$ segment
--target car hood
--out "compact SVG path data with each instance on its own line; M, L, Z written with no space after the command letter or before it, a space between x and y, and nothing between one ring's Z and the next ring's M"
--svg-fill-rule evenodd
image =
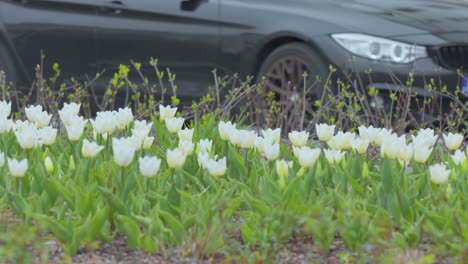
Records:
M468 0L350 0L253 0L259 2L276 3L283 8L287 1L289 10L295 10L302 15L328 22L341 27L343 31L364 33L413 41L406 36L416 36L414 39L415 43L421 41L425 44L451 42L468 42ZM434 38L431 40L421 35L430 35Z

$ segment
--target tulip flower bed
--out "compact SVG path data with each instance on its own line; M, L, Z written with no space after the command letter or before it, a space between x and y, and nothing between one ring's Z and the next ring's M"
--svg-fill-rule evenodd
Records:
M207 259L217 256L218 260L248 262L254 261L279 262L285 244L292 239L309 240L313 246L310 251L323 256L327 255L334 240L342 240L347 251L341 255L343 262L394 262L395 249L403 253L425 244L425 254L418 261L430 262L441 256L448 255L455 261L462 262L468 251L468 213L467 209L468 171L466 134L448 133L441 134L429 129L417 131L411 136L399 136L386 129L360 126L357 133L338 131L333 125L316 124L317 141L310 139L307 131L291 131L286 139L280 139L280 129L267 129L258 133L227 121L218 121L214 113L187 123L174 108L159 106L160 111L153 114L151 120L135 120L129 108L97 113L96 119L87 120L79 115L80 105L72 103L64 106L57 116L52 116L37 106L27 108L25 121L9 119L11 105L0 101L0 211L11 211L25 225L45 227L54 238L66 254L74 255L81 247L94 248L123 236L129 248L141 249L149 253L170 254L175 247L186 257ZM4 251L0 250L0 257L8 258Z

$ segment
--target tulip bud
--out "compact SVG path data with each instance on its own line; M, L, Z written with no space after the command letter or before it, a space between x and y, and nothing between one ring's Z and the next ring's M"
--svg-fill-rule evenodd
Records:
M156 175L160 167L161 161L159 158L155 157L146 156L142 158L139 158L139 166L140 172L143 176L148 177L152 177Z
M28 168L28 160L26 159L19 161L15 159L8 159L8 166L11 176L19 178L24 176Z
M45 168L48 173L52 173L54 170L54 166L52 161L50 157L48 155L45 159L44 164Z
M444 134L443 136L446 146L449 150L455 150L459 148L463 140L463 136L462 134L452 133L446 133L448 134Z
M288 136L293 145L299 148L303 147L307 145L308 138L309 136L309 132L301 131L302 132L297 131L293 131L289 133Z
M76 167L73 155L70 155L69 160L69 169L70 171L74 171L76 168Z
M436 184L441 184L446 183L448 182L448 178L450 174L451 170L447 170L445 164L439 164L441 163L430 166L429 169L430 173L431 181Z
M316 124L316 132L318 137L320 141L326 142L330 140L333 136L334 135L335 125L320 124Z

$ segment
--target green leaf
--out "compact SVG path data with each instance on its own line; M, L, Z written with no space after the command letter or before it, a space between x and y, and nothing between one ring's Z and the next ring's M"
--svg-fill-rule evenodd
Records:
M95 240L98 235L99 235L100 231L104 225L108 215L108 207L106 206L105 208L97 210L96 214L92 217L87 235L87 242L89 243Z
M170 227L172 232L174 235L178 243L181 243L183 239L184 232L184 228L180 221L174 217L174 216L167 212L161 210L157 210L161 218L164 222L164 223Z
M119 213L124 215L128 215L128 210L122 201L108 189L103 187L99 187L101 186L98 187L101 193L106 199L114 210L115 210Z
M137 223L134 220L127 216L123 215L118 215L117 218L117 224L118 228L122 233L126 235L127 241L129 248L134 249L138 247L140 243L140 240L141 232L139 228Z

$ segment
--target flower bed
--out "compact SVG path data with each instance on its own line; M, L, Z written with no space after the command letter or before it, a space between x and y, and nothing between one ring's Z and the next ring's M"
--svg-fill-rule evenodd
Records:
M309 131L293 131L282 141L280 129L261 130L260 134L228 121L219 121L213 113L189 122L178 116L176 108L159 106L159 112L151 114L151 120L134 120L131 108L99 112L94 120L88 120L79 115L80 104L65 104L56 118L62 126L49 126L53 116L35 105L25 109L27 120L10 120L11 104L0 101L0 209L10 208L23 223L46 227L60 243L65 252L72 255L85 245L92 248L98 245L97 241L108 244L119 234L125 237L129 247L153 252L165 252L172 247L190 247L184 254L205 258L221 253L226 256L260 252L254 258L268 260L273 252L294 238L311 238L315 252L326 256L335 237L340 237L348 251L377 258L386 250L398 248L405 250L415 248L429 235L436 253L460 256L467 253L468 226L467 200L468 148L464 142L466 135L457 133L439 133L430 129L417 130L411 137L399 136L387 129L360 126L357 133L338 131L333 125L317 124L314 131L322 145L309 138Z

